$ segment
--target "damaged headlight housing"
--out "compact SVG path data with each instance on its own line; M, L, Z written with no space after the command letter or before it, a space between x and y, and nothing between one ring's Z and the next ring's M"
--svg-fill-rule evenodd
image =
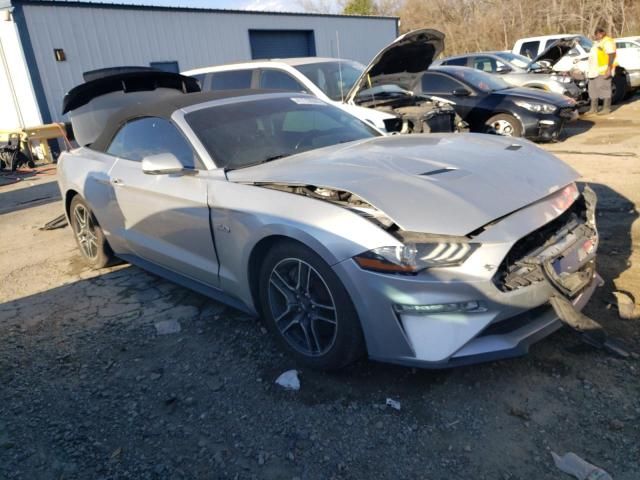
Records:
M385 273L414 274L426 269L458 266L468 259L478 245L473 243L449 241L442 242L406 243L404 245L375 248L353 258L362 269Z
M542 113L549 114L554 113L557 109L557 107L553 105L544 103L538 103L521 100L517 100L513 102L519 106L533 112L538 113Z
M572 82L572 78L570 76L566 75L552 75L553 80L557 81L561 83L570 83Z

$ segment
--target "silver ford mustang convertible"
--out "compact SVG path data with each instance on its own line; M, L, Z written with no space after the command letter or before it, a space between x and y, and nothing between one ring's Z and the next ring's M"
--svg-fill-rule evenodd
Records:
M60 155L59 182L68 217L83 257L96 269L107 265L117 257L264 319L282 346L308 367L339 369L366 353L371 359L421 367L444 367L525 354L530 345L563 325L549 302L554 295L578 311L588 300L600 280L594 268L598 239L594 221L595 196L587 187L582 193L576 185L577 173L557 158L526 141L481 134L386 135L337 108L306 94L252 91L200 92L193 79L160 72L132 71L94 77L68 93L64 105L80 147Z

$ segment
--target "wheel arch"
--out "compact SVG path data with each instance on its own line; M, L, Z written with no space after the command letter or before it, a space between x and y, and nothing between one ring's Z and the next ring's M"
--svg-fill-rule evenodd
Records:
M253 305L257 313L262 316L258 292L259 282L259 276L261 261L269 250L278 243L288 241L297 243L311 250L318 255L331 266L338 261L329 251L312 237L308 236L302 232L296 231L294 232L283 232L273 233L263 237L253 245L248 257L247 268L247 279Z
M73 189L69 189L65 194L64 205L65 209L65 213L67 217L67 220L71 219L70 218L70 213L71 203L76 195L79 195L79 192Z

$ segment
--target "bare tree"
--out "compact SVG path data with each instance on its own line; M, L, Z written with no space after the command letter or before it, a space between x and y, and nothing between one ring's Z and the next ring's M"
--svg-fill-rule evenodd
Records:
M620 36L640 33L640 0L526 0L416 0L404 0L399 10L402 31L428 27L443 31L446 35L446 47L448 55L475 50L510 49L518 38L547 34L562 33L580 33L591 36L596 26L603 25L612 36Z

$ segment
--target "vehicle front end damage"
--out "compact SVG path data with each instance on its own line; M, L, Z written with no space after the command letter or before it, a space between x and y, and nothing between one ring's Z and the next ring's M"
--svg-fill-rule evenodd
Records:
M349 294L359 317L370 359L429 368L440 368L526 354L530 345L568 323L577 330L584 329L574 321L601 281L594 267L598 238L595 222L595 194L586 186L581 193L576 185L578 173L552 155L528 142L483 134L436 134L386 136L323 149L320 156L305 152L285 163L275 163L229 172L229 180L325 202L365 219L373 228L363 238L361 220L354 218L333 229L337 218L346 219L344 211L322 216L324 228L314 230L314 238L325 238L324 244L340 245L340 255L331 260L331 266ZM567 301L558 307L550 302L555 298ZM573 316L565 315L568 304ZM361 225L349 230L349 223Z
M466 128L466 124L457 116L455 110L449 103L432 98L410 94L400 99L363 101L360 106L375 108L376 110L394 115L397 119L391 120L385 120L386 129L391 132L408 133L440 133L462 131Z
M543 114L521 110L519 115L523 128L523 136L536 141L551 142L558 140L566 123L576 121L579 115L577 103L572 100L568 99L567 105L556 108L554 112L547 114Z
M589 100L587 88L587 79L585 74L579 68L575 66L568 71L558 71L554 70L554 66L568 54L575 46L578 41L578 37L569 37L559 39L553 42L542 52L532 60L531 64L543 67L531 71L533 73L550 74L553 78L566 87L567 92L558 92L576 100L579 107L587 105Z
M605 337L598 324L579 313L602 281L594 268L598 241L594 210L597 197L588 186L582 193L572 184L532 205L499 219L461 238L432 239L429 243L438 242L428 257L441 260L461 260L443 268L428 268L414 274L390 275L381 268L377 270L358 258L340 263L334 267L347 282L359 309L376 316L363 323L370 356L378 360L422 367L442 368L526 354L531 345L566 324L586 335L590 343L605 347ZM532 219L552 219L541 227L532 229Z
M377 54L347 94L347 103L377 110L397 116L397 122L387 122L387 130L405 133L431 133L460 131L465 129L466 125L456 114L454 109L448 101L434 97L416 95L409 89L427 69L444 48L444 33L427 28L410 32L399 37Z

